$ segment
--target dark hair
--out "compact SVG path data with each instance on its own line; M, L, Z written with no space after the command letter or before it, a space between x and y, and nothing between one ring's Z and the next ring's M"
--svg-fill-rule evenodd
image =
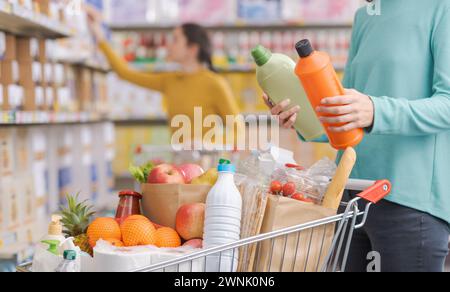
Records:
M190 23L186 23L181 26L182 31L187 39L188 45L198 45L199 49L197 58L199 62L205 63L211 71L215 71L212 61L212 46L210 38L208 33L206 29L198 24Z

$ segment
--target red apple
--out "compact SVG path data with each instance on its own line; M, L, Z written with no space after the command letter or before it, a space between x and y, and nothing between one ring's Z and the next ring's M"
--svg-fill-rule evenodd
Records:
M185 180L183 172L180 170L175 166L167 164L161 164L153 169L149 176L148 181L148 183L153 184L184 184Z
M185 164L178 167L180 168L178 169L182 170L185 176L186 183L191 183L193 179L199 177L204 174L204 170L198 165L194 164Z
M187 242L182 245L185 246L189 246L194 248L199 249L203 248L203 240L201 239L192 239L194 240L187 241Z
M183 239L187 241L194 239L203 238L204 225L205 215L205 211L206 205L202 203L191 204L183 205L178 211L176 217L176 230Z

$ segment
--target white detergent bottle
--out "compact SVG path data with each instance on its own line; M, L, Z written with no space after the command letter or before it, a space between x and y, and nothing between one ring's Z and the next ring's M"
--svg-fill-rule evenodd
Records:
M206 203L206 208L204 234L204 248L207 249L232 243L240 240L242 208L242 198L240 193L234 182L234 175L237 169L227 160L221 160L218 167L219 175L218 181L211 190L208 195ZM238 261L238 249L211 255L206 257L206 272L236 272Z

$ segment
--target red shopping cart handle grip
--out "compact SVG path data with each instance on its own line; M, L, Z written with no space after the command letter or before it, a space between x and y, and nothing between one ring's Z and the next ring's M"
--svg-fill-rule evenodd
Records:
M374 185L365 190L359 194L357 195L363 199L375 204L382 200L383 199L391 192L392 188L392 187L391 183L387 180L380 180L382 181L377 181Z

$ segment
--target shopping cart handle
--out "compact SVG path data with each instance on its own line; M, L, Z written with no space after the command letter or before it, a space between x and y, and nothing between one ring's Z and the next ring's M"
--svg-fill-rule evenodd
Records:
M375 204L377 203L386 197L391 191L392 187L391 183L387 180L380 180L382 181L377 181L374 185L368 188L362 192L357 195L363 199Z

